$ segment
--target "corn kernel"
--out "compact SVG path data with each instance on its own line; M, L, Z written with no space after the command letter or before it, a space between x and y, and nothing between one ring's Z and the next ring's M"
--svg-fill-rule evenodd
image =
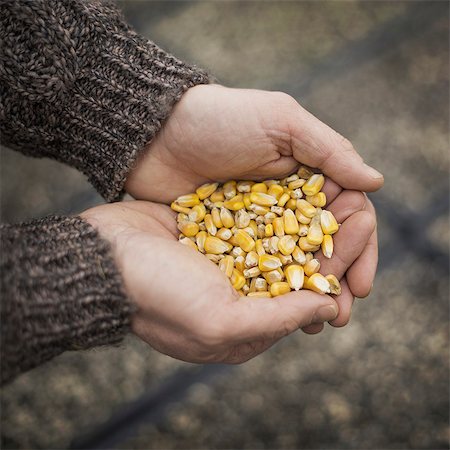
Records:
M272 296L270 292L268 291L256 291L254 292L250 292L246 295L249 297L256 298L271 298Z
M230 229L226 228L220 228L217 232L215 236L223 240L228 241L232 236L232 232Z
M178 197L175 201L176 203L177 204L183 207L192 207L199 204L200 200L198 195L193 193L194 194L189 194Z
M330 258L332 257L334 245L332 236L330 235L324 235L323 240L321 246L322 252L326 258Z
M303 225L307 225L311 222L311 218L310 217L306 217L304 214L303 215L299 209L296 209L295 212L296 217L299 223Z
M283 221L284 229L285 233L290 234L297 234L299 230L299 224L297 219L293 211L289 209L284 211L283 216Z
M212 236L208 236L205 240L204 247L206 252L212 254L222 254L228 252L232 249L232 245L228 242L222 240L216 237Z
M304 251L302 250L297 246L296 246L293 251L292 254L293 259L297 262L302 265L306 264L306 257Z
M320 270L320 264L319 260L315 259L312 259L304 265L304 273L309 277Z
M178 213L177 216L177 221L178 223L184 221L189 221L189 215L184 213Z
M314 259L314 254L312 252L308 252L305 254L306 262L307 263L313 259Z
M242 256L237 256L234 261L235 267L238 271L242 273L245 269L245 258Z
M278 201L283 193L284 193L283 187L277 184L274 184L270 186L267 193L272 196L276 198L277 200Z
M276 204L278 201L276 198L271 195L259 192L252 192L250 196L250 200L255 204L262 206L269 207Z
M230 199L226 200L223 202L223 206L228 209L233 211L237 211L244 208L245 206L243 202L243 196L242 194L238 194L236 195Z
M289 284L290 288L296 290L296 291L300 290L303 286L304 280L304 268L297 264L292 264L287 266L284 271L287 283Z
M265 235L266 225L265 225L262 223L257 225L257 235L258 239L261 239L265 237Z
M223 207L220 210L220 218L224 227L228 228L232 228L235 224L234 218L232 213L231 213L227 208Z
M303 179L296 179L298 180L294 180L288 183L288 188L291 190L295 190L300 188L305 184L305 180Z
M300 179L301 178L306 180L310 178L314 173L309 167L305 166L302 166L298 169L297 174L298 175Z
M196 235L199 231L199 225L195 222L185 221L181 221L183 222L178 223L177 228L187 237L192 237Z
M203 200L210 196L217 190L219 183L206 183L196 189L196 193L201 201L202 200Z
M246 280L242 273L236 269L233 269L231 277L231 281L232 285L236 290L240 290L245 285L246 281Z
M271 213L274 213L279 216L282 216L285 210L283 207L277 206L272 206L271 209Z
M342 291L340 283L336 276L332 274L330 274L325 277L329 283L330 285L330 293L334 295L341 295Z
M205 241L208 236L208 233L205 231L199 231L196 236L196 242L198 249L201 253L204 253L205 252L204 245Z
M254 279L254 287L256 291L266 291L267 289L267 282L264 278L258 277Z
M298 233L297 233L299 237L306 236L308 232L309 226L305 224L300 224Z
M318 193L322 188L324 184L325 180L324 176L320 174L315 174L310 177L302 187L302 189L305 195L314 195Z
M235 217L234 218L236 227L241 228L241 229L246 227L249 226L251 220L249 214L244 210L246 209L241 209L235 213Z
M283 237L285 234L284 226L284 222L282 217L278 217L274 219L272 224L273 226L273 230L276 236L279 237Z
M312 245L319 245L322 243L323 239L323 233L321 227L319 223L311 223L306 238L307 242Z
M226 255L219 263L219 269L225 273L229 279L232 275L234 268L234 260L232 256L228 255Z
M279 239L278 245L278 249L282 254L286 255L290 255L293 251L296 245L295 241L294 241L290 235L285 235Z
M205 204L201 203L199 204L194 206L191 210L188 215L190 221L196 222L199 223L203 221L206 214L206 209Z
M265 225L265 231L264 233L265 237L272 237L274 235L274 231L273 226L270 222L269 224Z
M280 238L279 238L276 236L272 236L271 238L267 238L269 239L268 252L273 255L274 254L278 252L278 245Z
M283 193L279 199L277 205L280 207L284 207L286 204L290 199L291 198L289 194L287 193Z
M237 195L237 191L236 188L237 184L236 181L232 180L225 183L224 183L223 187L224 195L226 200L230 200L231 199Z
M317 293L322 294L330 293L330 284L328 280L324 276L319 273L315 273L309 277L304 283L304 287Z
M219 189L212 193L209 199L212 203L221 202L225 201L225 197L224 194L223 189Z
M239 181L237 184L237 191L241 193L249 193L251 190L251 186L255 183L252 181Z
M223 224L220 218L220 214L219 209L218 209L215 207L211 209L211 214L212 220L216 228L222 228L223 226Z
M270 187L271 186L275 184L279 184L279 181L272 179L268 179L270 180L264 180L263 182L269 189Z
M186 237L179 239L179 242L197 251L198 251L198 247L197 246L189 237Z
M246 209L249 210L250 208L251 202L252 204L250 197L250 193L244 193L243 196L243 202Z
M205 222L206 229L210 235L215 236L217 232L217 228L214 224L211 214L206 214L204 220L204 224Z
M175 202L172 202L171 205L171 209L175 211L180 213L189 214L190 210L188 207L184 207L180 205Z
M234 239L238 246L240 246L244 251L248 252L254 249L255 245L255 241L253 239L246 231L242 230L238 230L235 235Z
M281 282L275 282L270 285L270 292L273 297L285 294L291 291L289 284L287 282L283 282L279 281Z
M259 269L263 272L270 271L272 271L282 266L282 264L279 258L273 255L265 254L259 256L258 265Z
M251 267L253 268L245 269L244 269L243 273L245 278L251 278L259 276L261 274L261 270L257 267Z
M250 210L257 214L261 216L263 216L269 212L270 212L269 208L252 203L250 206Z
M261 183L255 183L251 188L251 192L267 193L268 189L266 185L267 184Z
M264 222L265 224L269 224L273 223L273 221L277 216L274 212L270 211L264 215Z
M320 216L320 221L323 233L331 235L338 231L339 227L339 226L334 216L330 211L324 210L323 210Z
M279 270L271 270L273 271L263 272L262 274L265 279L269 285L270 285L276 282L282 281L283 277Z
M256 267L258 264L259 258L258 254L254 251L251 251L246 255L245 260L245 268L250 269L248 268Z
M298 199L296 202L296 206L299 211L305 216L311 218L315 215L316 211L316 208L310 204L310 203L303 199Z
M302 250L305 252L314 252L320 249L320 245L313 245L308 242L306 237L300 237L299 241L297 243L301 250Z
M283 255L282 253L278 252L273 256L277 256L280 260L281 261L283 266L285 266L293 262L293 259L291 254L289 255Z
M216 264L218 264L224 256L223 254L217 254L205 253L205 256L212 262Z
M306 196L306 200L312 205L316 207L324 207L326 204L326 200L327 202L326 196L324 192L320 192L316 194L311 196Z
M255 250L258 255L259 256L260 256L266 253L262 243L262 241L263 240L259 239L255 242Z
M245 228L246 231L248 227L249 228L251 229L253 233L253 237L256 237L258 234L258 230L257 226L256 221L252 220L250 220L249 226ZM251 234L250 231L249 234Z

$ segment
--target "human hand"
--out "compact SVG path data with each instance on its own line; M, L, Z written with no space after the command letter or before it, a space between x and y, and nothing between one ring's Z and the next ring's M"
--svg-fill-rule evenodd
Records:
M343 188L362 191L375 191L383 185L382 175L365 165L350 143L299 105L293 98L284 93L228 88L217 85L200 85L190 89L185 93L160 131L137 162L136 167L129 175L125 187L132 196L139 199L168 203L180 195L190 192L203 183L211 181L225 181L229 179L255 179L281 178L295 171L299 162L317 168Z
M168 206L138 201L131 201L95 207L86 211L80 215L97 229L102 237L111 243L115 260L123 278L126 292L138 309L132 318L132 330L155 349L178 359L191 362L215 362L238 363L243 362L261 353L283 337L302 327L312 333L326 321L339 320L337 305L346 305L349 297L344 287L342 296L336 298L307 291L294 292L271 299L239 297L227 278L216 266L199 253L177 242L178 231L176 227L175 215ZM354 193L339 193L339 189L333 184L328 186L328 194L338 208L341 201L348 206L342 209L342 226L336 238L336 258L331 262L333 270L339 274L347 272L349 281L348 265L352 264L355 255L360 255L374 226L373 217L369 212L361 211ZM339 234L343 237L344 245L338 239Z

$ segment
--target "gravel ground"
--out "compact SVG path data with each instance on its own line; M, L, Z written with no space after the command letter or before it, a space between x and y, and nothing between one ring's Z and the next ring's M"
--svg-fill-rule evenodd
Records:
M226 85L286 90L317 116L351 139L364 158L384 172L387 186L373 198L383 205L379 212L379 228L382 253L380 271L369 299L356 301L351 323L343 329L326 328L319 336L308 336L299 332L250 362L229 370L207 382L191 385L185 398L175 402L156 420L143 421L117 448L132 449L256 448L287 449L440 449L449 448L449 288L447 268L418 253L413 245L414 235L402 246L411 224L405 222L400 229L392 226L404 210L418 215L439 202L448 190L449 58L448 35L448 3L419 2L124 2L120 3L137 29L180 57L208 68ZM146 393L154 391L177 370L195 368L159 354L131 336L119 347L65 354L19 378L1 390L1 447L7 449L66 448ZM52 161L28 159L7 149L2 149L1 182L1 220L15 222L51 213L69 214L102 201L79 173ZM449 222L447 213L423 221L424 228L418 231L429 238L429 243L448 253ZM413 12L425 25L406 30L402 39L388 38ZM372 44L378 30L387 36L382 46Z

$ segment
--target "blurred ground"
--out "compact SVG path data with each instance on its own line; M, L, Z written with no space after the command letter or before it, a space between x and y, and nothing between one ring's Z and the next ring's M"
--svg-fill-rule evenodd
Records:
M191 386L184 401L173 401L163 416L142 423L117 447L129 449L257 448L304 449L318 448L387 449L410 448L433 449L449 448L449 289L447 268L434 253L425 254L417 243L425 236L447 255L449 235L448 204L449 51L447 2L151 2L127 1L120 4L138 30L181 58L210 69L224 85L286 90L312 112L351 140L367 161L385 173L387 187L373 198L379 205L379 228L382 252L380 272L370 298L356 302L351 323L343 329L328 328L317 337L297 333L253 361L216 376L211 384L202 381ZM162 356L131 337L121 347L66 354L16 380L1 391L1 448L66 448L77 438L80 443L86 434L149 390L157 391L162 382L180 368L192 370L192 366ZM49 160L32 160L3 148L1 169L2 221L17 221L50 213L71 213L101 201L80 174ZM404 220L408 213L418 214L410 223ZM428 210L429 216L417 217Z

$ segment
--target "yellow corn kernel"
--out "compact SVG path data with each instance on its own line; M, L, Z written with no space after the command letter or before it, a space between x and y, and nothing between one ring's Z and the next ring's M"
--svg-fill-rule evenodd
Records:
M225 273L229 279L232 275L234 268L234 260L232 256L228 255L226 255L219 263L219 269Z
M297 264L291 264L284 269L284 273L286 278L287 283L289 284L290 288L296 290L296 291L300 290L303 286L304 280L304 271L303 267Z
M298 199L296 202L296 206L299 211L305 216L311 218L315 215L316 211L316 208L310 204L310 203L303 199Z
M266 253L262 242L262 239L257 239L255 243L255 250L258 255L259 256L260 256Z
M305 179L305 180L310 178L315 173L309 167L305 166L302 166L298 169L297 174L299 177L300 178Z
M270 271L261 273L269 285L273 284L273 283L282 281L284 273L283 275L282 275L279 270L274 270Z
M274 254L278 252L278 245L280 238L279 238L276 236L272 236L271 238L267 238L269 239L268 248L269 253L273 255Z
M245 268L249 269L250 268L258 266L259 257L257 253L254 251L249 251L245 258Z
M230 199L237 195L237 182L233 180L231 180L224 183L223 188L225 199L229 200Z
M306 237L307 242L312 245L319 245L322 243L324 235L323 234L320 224L312 221L310 226L308 230L308 233Z
M263 216L269 212L270 212L269 208L267 207L266 207L252 203L249 208L249 209L255 213L260 216Z
M303 237L301 236L306 236L308 232L309 226L305 224L300 224L299 227L298 236Z
M267 184L261 183L255 183L251 188L251 192L267 193L268 189L266 185Z
M189 208L199 204L200 200L198 195L194 193L190 194L189 194L178 197L175 201L176 203L177 204L183 207L187 207Z
M205 241L208 236L208 233L205 231L199 231L196 236L196 242L198 249L201 253L204 253L205 251L204 245Z
M265 254L259 256L258 265L259 269L263 272L272 271L282 266L282 264L279 258L273 255Z
M238 181L237 184L237 191L241 193L249 193L251 190L251 186L255 183L252 181L245 180L241 181Z
M271 195L259 192L252 192L250 196L250 200L255 204L262 206L269 207L275 205L278 201L276 198Z
M230 255L236 258L240 256L242 256L244 259L246 256L246 252L242 249L239 247L235 247L231 250Z
M232 236L232 232L230 229L226 228L220 228L217 232L215 236L223 240L228 241Z
M234 263L235 267L238 271L242 273L245 269L245 259L243 256L239 256L235 258Z
M299 224L294 212L292 210L288 209L284 211L283 216L283 221L284 229L285 233L290 234L297 234L299 230Z
M284 226L284 222L282 217L278 217L274 219L272 223L274 232L277 237L283 237L285 234Z
M209 200L214 203L218 202L222 202L225 201L225 197L224 194L223 189L219 189L217 190L211 194Z
M324 184L325 180L324 176L321 174L315 174L310 177L302 187L302 189L305 195L314 195L318 193L322 188Z
M296 235L291 235L291 236L295 243L297 243L298 239L299 241L300 236L298 234Z
M285 208L278 206L272 206L271 209L271 213L274 213L275 215L282 216L285 210Z
M273 221L277 216L275 212L270 211L264 215L264 223L266 224L273 223Z
M310 196L306 196L306 200L312 205L316 207L323 207L325 206L327 201L325 192L320 192L318 193Z
M291 197L289 194L283 193L279 199L277 205L282 207L285 206L288 201L289 199L290 201Z
M305 184L305 180L303 179L297 179L288 183L288 188L291 190L295 190L300 188Z
M205 225L206 229L210 235L215 236L217 232L217 228L214 224L211 214L206 214L204 220Z
M324 235L321 245L322 252L326 258L331 258L333 253L334 246L333 239L331 235Z
M205 253L205 256L212 262L216 264L219 264L220 260L225 256L222 254L217 254Z
M244 251L248 252L254 249L255 245L255 241L253 239L246 231L242 230L238 230L235 235L234 238L235 243L236 242L237 246L241 247Z
M267 193L272 196L275 197L278 202L280 198L284 192L284 191L283 187L277 184L274 184L270 186Z
M228 228L232 228L235 224L234 218L232 213L227 209L223 206L220 210L220 218L224 227Z
M213 209L212 207L211 214L212 220L216 228L222 228L223 226L223 224L220 217L220 213L218 208L214 207Z
M192 237L196 235L199 231L199 225L195 222L185 221L181 221L183 222L178 223L177 228L187 237Z
M320 264L319 260L315 259L313 259L309 261L304 265L304 273L309 277L313 274L318 272L320 269Z
M299 223L303 225L307 225L311 222L311 218L304 215L304 213L303 215L299 209L296 209L295 212L296 217Z
M305 252L314 252L320 249L320 245L313 245L308 242L306 237L300 237L299 241L297 243L301 250L302 250Z
M314 259L314 254L312 252L308 252L305 254L306 262L307 263L313 259Z
M280 260L281 261L283 266L287 265L293 262L293 259L291 254L289 255L283 255L282 253L278 252L273 256L277 256Z
M272 237L274 235L274 231L273 226L270 222L269 224L265 225L265 231L264 233L265 237Z
M294 190L290 192L291 199L299 199L303 197L303 193L301 189L299 188Z
M322 229L323 233L326 234L332 235L333 234L339 230L339 226L334 216L330 211L324 210L323 210L320 216L320 222Z
M260 277L258 277L254 279L254 287L256 291L266 291L267 289L267 282L264 278Z
M320 294L325 294L330 292L330 284L328 280L324 276L319 273L313 273L304 283L304 288L311 290Z
M285 235L279 239L278 246L278 250L284 255L290 255L293 251L296 245L295 241L294 241L290 235Z
M293 251L292 254L293 259L297 262L302 265L306 264L306 257L304 251L302 250L297 246L296 246Z
M332 274L330 274L325 277L328 281L330 285L330 293L334 295L341 295L342 291L340 283L336 276Z
M250 197L250 193L244 193L243 196L243 200L245 207L247 210L249 209L252 202L251 201Z
M197 251L198 251L198 248L196 244L188 237L184 237L180 239L179 238L179 242Z
M262 223L257 225L257 235L258 239L261 239L265 237L265 227L267 226Z
M275 282L270 285L270 292L273 297L285 294L291 291L291 289L288 283L280 281L281 282Z
M258 233L258 227L255 220L250 220L249 226L245 228L250 228L253 232L253 236L256 237Z
M287 202L285 206L288 209L294 210L296 209L297 201L296 199L290 198Z
M171 205L171 209L177 212L187 214L185 215L189 214L190 210L190 208L186 207L180 205L175 202L172 202Z
M196 222L198 223L202 222L206 214L206 208L204 204L200 202L200 204L193 206L188 216L190 221Z
M268 291L256 291L254 292L249 292L247 295L247 297L260 298L271 298L272 296L270 292Z
M203 200L210 196L217 190L219 183L206 183L196 189L196 193L201 201L202 200Z
M212 236L208 236L205 240L204 247L206 252L212 254L217 254L215 255L222 254L228 252L232 249L232 245L228 242L222 240L216 237Z
M235 269L233 269L232 274L230 279L233 287L237 290L240 290L245 285L246 281L245 277L243 275L239 270Z
M279 184L279 181L278 180L270 179L268 180L264 180L263 182L269 189L270 187L271 186L275 184Z
M178 213L177 216L177 222L188 221L189 219L189 215L184 213Z
M261 270L257 267L251 267L253 268L245 269L244 269L243 273L245 278L251 278L259 276L261 274Z
M238 194L236 195L230 199L226 200L223 202L223 206L228 209L233 211L237 211L241 209L245 208L245 206L243 200L243 196L242 194Z

